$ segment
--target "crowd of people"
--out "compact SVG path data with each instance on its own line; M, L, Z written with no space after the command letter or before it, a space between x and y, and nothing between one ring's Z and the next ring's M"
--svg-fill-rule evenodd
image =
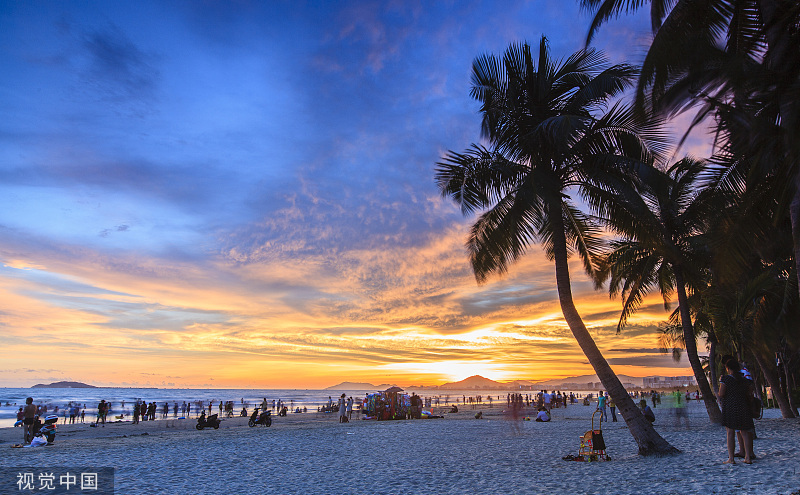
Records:
M718 397L722 414L722 424L725 428L728 457L726 463L735 464L736 457L741 457L747 465L756 458L753 449L755 406L760 407L760 399L755 396L755 388L748 369L731 356L723 356L726 372L720 379ZM366 413L375 415L379 419L421 419L424 408L450 403L450 395L422 397L414 393L410 395L368 394L361 402L342 394L336 403L329 395L327 403L318 407L318 412L337 412L339 423L351 421L354 410L360 411L363 405ZM235 401L187 401L158 404L154 401L137 400L131 405L133 425L143 421L155 421L158 416L162 419L205 415L206 409L210 416L216 404L220 415L235 416ZM508 410L516 417L525 408L534 408L537 422L548 422L552 419L551 410L577 404L579 397L574 393L542 390L535 394L509 393L505 397ZM45 404L36 405L30 397L17 413L17 425L23 426L25 442L30 443L36 418L43 417L48 413L63 416L63 423L85 422L86 405L71 401L64 407L52 406L52 410ZM675 391L667 394L669 407L673 409L677 421L684 419L688 423L687 404L692 400L701 400L699 391ZM631 397L639 400L638 404L644 416L652 423L656 421L654 410L662 403L662 393L653 390L631 392ZM283 417L290 411L297 413L307 412L306 406L294 408L294 400L286 403L279 399L270 401L264 400L253 405L263 411L270 410ZM601 390L596 398L596 409L604 421L618 422L614 400ZM456 404L472 405L485 404L492 408L494 398L478 395L469 397L455 396L451 412L458 412ZM103 425L113 410L110 402L101 399L97 406L97 416L92 426ZM583 405L589 405L595 402L592 393L583 396ZM126 411L123 399L117 420L125 420ZM240 416L247 416L247 405L242 398ZM740 447L736 453L737 439Z

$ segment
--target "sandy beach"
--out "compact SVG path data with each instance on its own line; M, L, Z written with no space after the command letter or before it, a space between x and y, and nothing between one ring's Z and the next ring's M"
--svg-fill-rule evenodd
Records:
M156 421L138 424L118 423L96 428L85 425L59 425L55 445L36 448L10 448L22 437L20 428L0 429L0 467L105 466L116 468L115 493L245 493L265 490L271 493L480 494L559 493L658 494L727 493L792 494L800 489L800 420L780 420L776 410L769 410L757 424L756 461L751 465L722 465L726 457L723 428L709 425L700 404L691 404L689 426L676 424L669 411L657 409L657 430L684 453L668 457L640 457L623 421L604 423L604 435L612 461L587 463L563 461L562 456L578 453L578 437L589 429L592 406L575 406L554 410L552 423L506 420L501 407L466 409L441 419L381 422L358 420L339 425L335 415L312 413L276 417L272 427L247 427L245 418L224 419L220 429L194 430L195 420ZM15 480L1 480L0 493L16 493ZM482 420L473 418L476 410L484 411Z

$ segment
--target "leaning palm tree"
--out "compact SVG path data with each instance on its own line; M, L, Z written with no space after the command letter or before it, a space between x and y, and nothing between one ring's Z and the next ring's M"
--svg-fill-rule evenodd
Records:
M638 122L630 110L617 104L601 117L595 114L630 85L635 69L626 65L607 67L603 55L591 49L577 51L562 63L551 59L546 38L542 37L539 47L538 62L533 58L529 44L511 45L501 57L486 55L476 58L473 64L471 95L482 104L482 134L490 144L489 148L476 144L463 153L449 152L437 166L436 179L443 196L452 198L466 215L482 212L471 230L467 244L473 271L480 284L492 274L502 274L535 243L541 242L549 258L555 262L556 283L563 315L574 336L605 388L616 403L643 455L671 453L678 451L662 438L640 412L599 350L583 322L573 302L568 261L570 254L578 254L590 275L598 275L597 259L602 245L599 228L569 197L571 191L586 193L592 187L617 184L624 168L634 162L652 159L648 144L663 152L662 136L654 124Z
M704 163L685 157L665 171L645 166L638 167L637 194L620 195L598 190L596 194L607 197L604 202L605 222L623 238L613 242L614 250L606 257L607 267L611 275L609 290L611 295L622 294L623 308L617 330L624 326L629 316L636 311L646 294L655 289L659 290L667 308L672 294L677 294L681 326L686 353L699 388L703 396L709 418L715 423L721 423L721 413L714 394L708 382L698 355L695 331L692 323L689 296L692 288L705 283L703 265L707 266L706 243L703 239L714 203L710 189L698 194L698 177L704 170Z

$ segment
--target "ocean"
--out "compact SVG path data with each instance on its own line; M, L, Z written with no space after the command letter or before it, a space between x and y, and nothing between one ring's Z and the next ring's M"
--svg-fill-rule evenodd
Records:
M69 403L77 403L86 412L86 421L96 419L97 404L102 399L112 404L108 419L113 420L116 415L125 414L125 420L131 420L132 406L136 401L155 402L159 406L157 418L161 416L161 409L166 401L170 405L170 419L174 403L192 403L191 416L194 417L197 410L196 401L202 401L205 408L213 400L213 412L218 413L218 402L233 401L235 414L239 414L244 404L251 413L252 407L266 398L269 402L281 400L292 408L307 408L309 412L316 412L320 406L326 405L329 397L335 402L342 393L357 399L378 390L284 389L169 389L147 388L0 388L0 427L13 427L19 407L24 405L27 397L32 397L36 405L47 405L48 414L54 413L57 405L58 409L57 415L63 417ZM462 402L462 397L481 395L485 402L491 394L493 400L505 402L508 393L536 393L528 391L414 389L410 388L407 393L415 392L423 397L440 397L440 404L444 405L446 399L449 403Z

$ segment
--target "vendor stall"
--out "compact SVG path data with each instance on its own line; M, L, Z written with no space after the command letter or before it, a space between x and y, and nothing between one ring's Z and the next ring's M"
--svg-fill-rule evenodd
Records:
M411 403L409 394L403 394L403 389L395 386L384 391L365 395L364 403L365 419L389 420L394 419L407 419L410 409Z

